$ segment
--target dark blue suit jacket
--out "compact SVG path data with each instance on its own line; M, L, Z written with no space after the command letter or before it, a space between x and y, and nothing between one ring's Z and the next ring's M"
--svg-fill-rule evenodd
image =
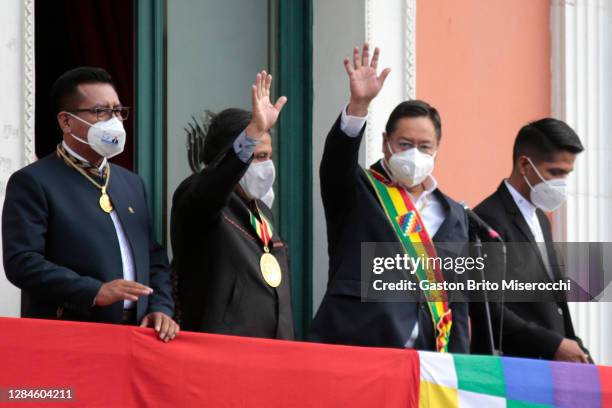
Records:
M415 323L419 323L419 335L414 348L429 350L435 350L433 326L427 304L423 302L361 302L361 242L398 242L396 235L389 223L373 189L363 170L358 164L358 151L364 128L358 138L350 138L340 130L338 119L327 138L320 170L322 197L325 210L327 225L329 261L329 278L327 290L312 325L309 337L312 341L366 346L403 347L409 338ZM461 206L437 190L433 193L440 199L448 215L433 238L434 242L467 243L468 239L467 217ZM453 352L469 352L468 323L468 308L466 303L451 303L453 319L449 349Z
M3 261L7 278L22 290L22 317L28 317L118 323L122 320L123 301L104 307L92 307L93 300L104 282L123 278L122 261L116 232L111 217L99 207L100 190L53 153L13 174L8 183L2 217ZM164 249L155 243L152 234L144 184L139 176L121 167L111 164L111 175L108 191L132 250L137 281L153 288L154 293L140 298L137 304L138 322L147 312L160 311L172 316L173 308L168 261Z

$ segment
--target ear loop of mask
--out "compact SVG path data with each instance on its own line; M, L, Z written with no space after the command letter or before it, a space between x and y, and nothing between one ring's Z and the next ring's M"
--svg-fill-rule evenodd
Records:
M529 163L536 173L542 182L547 183L547 180L543 178L539 171L537 169L530 158L526 156L527 159ZM523 175L524 178L529 187L532 189L534 188L528 180L529 179L525 176L527 175Z
M81 118L69 112L66 112L67 114L80 121L92 127L93 125ZM70 133L70 134L73 138L74 139L79 142L86 145L90 145L90 143L78 137L71 132Z
M383 155L383 167L385 168L386 172L390 175L392 179L395 179L395 177L392 170L388 160ZM395 154L392 149L390 145L389 140L385 135L386 141L387 148L388 148L391 155L390 157L394 155Z

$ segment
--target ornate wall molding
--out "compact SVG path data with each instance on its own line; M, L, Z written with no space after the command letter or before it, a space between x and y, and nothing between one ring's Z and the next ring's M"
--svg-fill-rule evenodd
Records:
M23 139L24 165L32 163L35 159L35 124L34 122L35 108L35 31L34 0L23 0L23 69L23 124L22 129Z
M364 166L368 166L373 160L373 147L376 143L376 138L373 123L373 118L375 117L376 103L370 105L367 122L368 126L366 127L365 138L365 161ZM365 39L369 44L376 45L376 40L374 32L374 27L375 11L377 0L366 0L365 7L365 15L366 19L365 24Z
M416 4L416 0L404 0L404 38L404 63L405 99L416 99L416 15L417 9Z

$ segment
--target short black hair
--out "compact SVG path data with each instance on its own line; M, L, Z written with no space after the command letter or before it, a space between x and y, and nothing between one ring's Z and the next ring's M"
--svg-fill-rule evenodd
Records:
M400 119L408 117L410 118L421 117L428 117L432 122L435 129L437 141L440 142L442 134L441 120L438 111L432 106L426 102L421 100L409 100L403 102L396 106L390 115L385 128L385 131L388 137L395 131L397 123Z
M529 123L520 129L514 143L513 152L513 164L517 161L520 156L527 156L535 162L547 161L551 161L554 153L561 151L565 151L576 154L582 152L584 148L578 136L572 128L563 121L552 118L544 118L537 121Z
M213 160L227 151L241 132L247 127L252 117L251 112L236 108L228 108L215 115L213 115L206 134L204 142L202 159L205 165L209 165Z
M78 86L82 84L99 83L106 83L115 86L111 76L106 70L96 67L87 67L85 66L72 69L64 73L56 80L51 89L51 100L55 114L65 110L72 110L76 109L80 100L80 96Z

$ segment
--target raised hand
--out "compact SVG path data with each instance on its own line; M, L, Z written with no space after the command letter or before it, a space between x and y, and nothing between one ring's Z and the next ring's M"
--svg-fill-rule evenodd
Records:
M286 96L281 96L273 105L270 100L270 89L272 80L272 76L266 73L266 71L262 71L256 75L256 81L252 88L252 119L245 132L249 138L258 139L271 128L274 126L283 107L287 100Z
M368 43L364 43L361 57L357 46L353 51L353 63L352 65L348 57L344 59L344 65L349 77L350 89L351 96L347 112L349 115L360 116L366 116L370 102L377 96L390 72L390 68L385 68L380 75L377 75L378 62L380 51L376 46L371 62L369 59L369 47Z

